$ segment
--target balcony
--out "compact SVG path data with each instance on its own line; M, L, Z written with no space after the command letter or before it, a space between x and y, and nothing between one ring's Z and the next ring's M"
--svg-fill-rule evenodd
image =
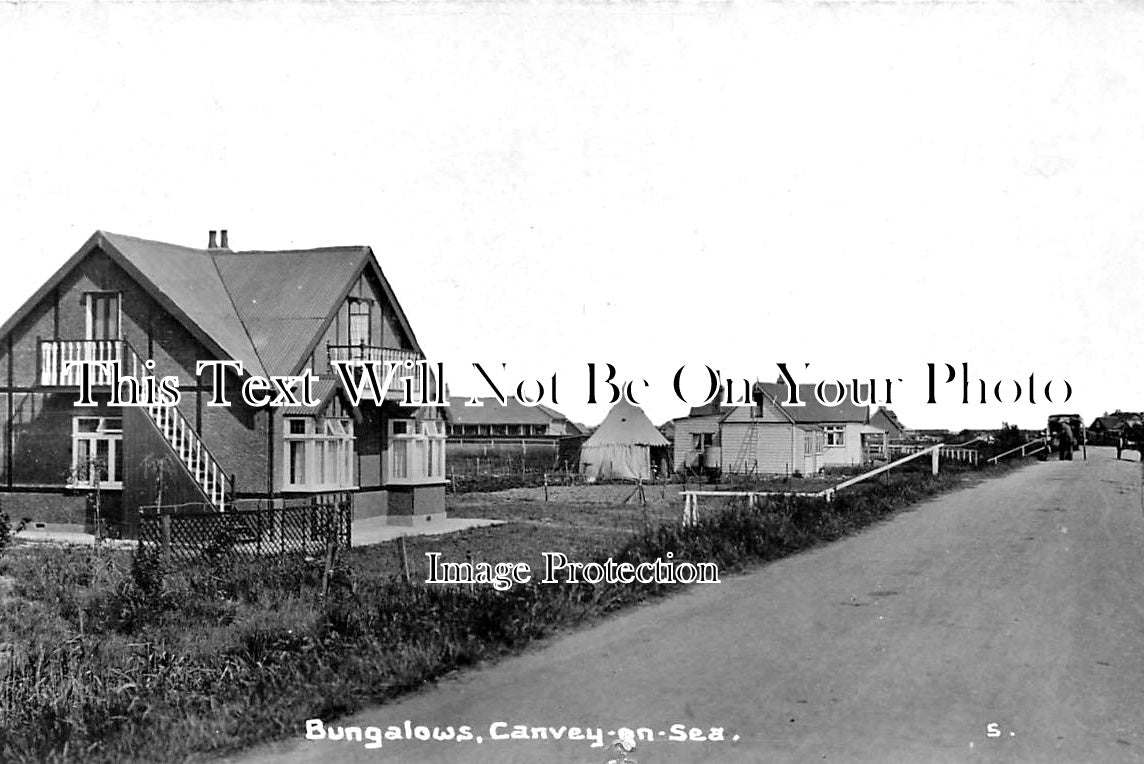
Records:
M340 361L359 361L365 363L379 363L383 365L379 371L379 383L383 383L386 370L383 364L392 363L398 364L392 383L386 391L386 398L399 399L404 396L404 380L411 379L414 397L421 395L421 382L419 368L415 365L409 369L404 364L405 360L415 363L424 358L417 352L410 350L364 345L344 345L328 344L327 349L331 371L333 371L333 363Z
M50 387L80 387L84 367L76 365L69 368L68 364L86 361L108 361L120 364L120 374L131 373L122 366L126 355L123 340L39 340L39 385ZM105 368L92 368L90 373L93 386L108 386L112 383L109 370Z

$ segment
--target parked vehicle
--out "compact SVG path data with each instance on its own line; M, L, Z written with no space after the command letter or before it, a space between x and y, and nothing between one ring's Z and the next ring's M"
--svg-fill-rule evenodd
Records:
M1124 450L1137 450L1141 455L1141 460L1144 461L1144 424L1138 422L1134 422L1127 425L1117 433L1117 440L1116 444L1117 452L1117 459L1120 459Z
M1047 435L1051 452L1060 452L1060 440L1064 424L1067 424L1072 434L1072 447L1067 459L1079 449L1083 451L1083 456L1087 460L1087 438L1083 418L1075 414L1055 414L1048 417Z

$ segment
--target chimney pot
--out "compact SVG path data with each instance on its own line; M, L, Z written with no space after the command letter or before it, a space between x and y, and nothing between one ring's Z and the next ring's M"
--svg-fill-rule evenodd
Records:
M229 249L228 240L228 233L226 229L222 229L220 232L220 242L219 246L224 249Z
M210 230L209 233L208 249L213 249L217 247L216 240L216 230Z

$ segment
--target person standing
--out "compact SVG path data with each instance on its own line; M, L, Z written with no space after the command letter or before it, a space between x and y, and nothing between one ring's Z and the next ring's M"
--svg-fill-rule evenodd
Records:
M1068 422L1062 420L1059 436L1059 456L1060 460L1072 460L1074 437L1072 430Z

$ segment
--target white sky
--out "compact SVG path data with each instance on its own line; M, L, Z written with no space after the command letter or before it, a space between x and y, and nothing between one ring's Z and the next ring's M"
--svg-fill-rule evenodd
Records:
M1120 5L779 4L753 5L324 4L0 5L0 214L6 252L0 311L6 317L97 229L204 247L209 228L228 228L234 249L366 244L373 246L428 356L445 362L453 392L483 394L467 364L506 362L515 374L560 374L559 409L580 422L597 423L607 407L586 405L585 363L610 362L653 385L640 400L655 423L687 410L670 392L671 374L686 361L773 381L777 362L812 363L807 382L826 375L896 377L893 407L911 427L1039 427L1060 406L962 405L954 385L939 389L939 405L926 405L925 362L968 362L973 377L1069 380L1076 393L1064 409L1091 418L1113 408L1144 409L1140 301L1144 270L1144 10Z

